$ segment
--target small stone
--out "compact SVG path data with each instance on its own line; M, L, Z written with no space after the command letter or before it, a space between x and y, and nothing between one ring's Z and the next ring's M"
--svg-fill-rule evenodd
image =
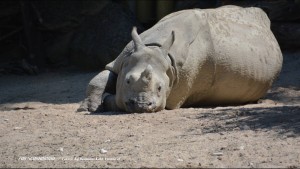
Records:
M248 125L244 125L240 128L243 130L250 130L250 127Z
M22 127L14 127L14 130L18 130L22 129Z
M9 121L9 119L4 119L4 121Z
M177 161L181 162L185 161L182 159L177 159Z
M239 148L240 150L244 150L244 146L240 146Z
M63 147L60 147L58 150L61 152L65 151L64 150Z
M106 154L108 151L104 149L100 149L100 153L102 154Z
M221 152L216 152L211 154L213 155L211 156L222 156L224 154Z
M289 133L286 135L288 137L286 138L295 137L297 136L293 133Z
M251 168L254 168L254 163L250 162L249 165Z
M109 139L104 142L106 143L111 142L111 140Z

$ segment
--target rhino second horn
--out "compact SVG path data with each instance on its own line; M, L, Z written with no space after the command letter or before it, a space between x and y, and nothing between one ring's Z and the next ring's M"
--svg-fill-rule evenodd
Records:
M131 34L133 40L135 51L137 51L144 47L145 45L143 44L141 39L137 32L137 28L135 27L133 27Z
M148 65L146 69L142 72L141 77L144 78L146 78L149 82L152 78L153 68L151 65Z

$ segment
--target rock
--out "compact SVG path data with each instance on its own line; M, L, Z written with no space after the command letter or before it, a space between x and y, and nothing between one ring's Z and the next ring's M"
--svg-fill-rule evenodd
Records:
M177 159L177 161L181 162L185 161L182 159Z
M23 128L21 127L14 127L14 130L21 130Z
M202 9L210 8L214 8L216 7L218 3L217 4L217 0L200 0L202 1L196 0L177 0L175 4L175 11L187 9L199 8Z
M104 149L100 149L100 153L102 154L106 154L108 151Z
M250 127L248 125L244 125L240 128L243 130L250 130Z
M60 147L58 150L61 152L65 151L64 150L63 147Z
M281 48L286 49L299 49L300 47L300 23L292 23L286 22L288 23L272 23L271 28Z
M223 152L215 152L210 155L214 156L223 156Z
M74 1L70 0L66 0L64 1L35 1L31 2L32 6L35 11L37 19L36 24L37 29L42 33L43 45L42 45L45 51L47 62L53 65L57 65L66 64L68 61L70 45L70 41L72 40L74 32L84 21L87 17L88 18L102 10L105 5L110 2L110 0L96 1L92 1L78 0Z
M269 1L269 2L265 0L266 1L262 1L255 6L262 8L268 15L271 21L293 21L300 20L300 5L295 3L295 1L287 1L289 0L281 1L277 1L273 2Z
M276 105L276 102L272 100L268 99L260 99L260 101L259 99L257 103L262 104L271 104Z
M252 168L255 168L254 163L250 162L249 163L248 165Z
M106 143L111 142L111 140L109 139L104 141Z
M144 31L133 14L127 9L123 8L120 4L114 3L108 3L100 12L86 19L75 33L70 48L70 57L71 61L80 67L84 69L91 70L98 70L103 69L105 65L113 60L117 57L124 47L131 39L130 34L133 26L137 26L140 32Z

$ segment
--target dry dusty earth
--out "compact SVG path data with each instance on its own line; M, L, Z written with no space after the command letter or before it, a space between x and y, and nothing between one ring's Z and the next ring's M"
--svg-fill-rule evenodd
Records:
M102 114L75 113L80 101L84 98L85 88L88 82L96 73L86 73L70 71L51 72L34 76L1 75L0 80L0 167L287 167L291 168L300 167L300 53L287 53L284 59L284 66L279 79L261 102L254 104L232 107L194 108L173 110L165 110L157 113L129 114L109 112Z

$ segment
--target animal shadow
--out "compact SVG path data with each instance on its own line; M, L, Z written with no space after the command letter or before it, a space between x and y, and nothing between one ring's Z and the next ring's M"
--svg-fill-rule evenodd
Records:
M194 118L201 119L210 119L216 121L216 123L206 126L202 130L203 133L220 133L225 131L242 130L272 130L277 132L278 134L287 135L291 137L298 136L300 135L300 107L296 105L289 105L287 106L273 107L251 108L232 109L228 108L217 110L213 113L209 112L199 114Z

